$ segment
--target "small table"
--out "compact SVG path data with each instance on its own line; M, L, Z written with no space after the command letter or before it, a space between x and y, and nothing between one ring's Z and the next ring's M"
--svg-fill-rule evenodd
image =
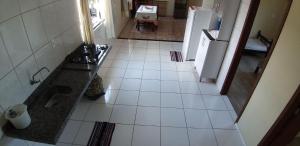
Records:
M136 14L135 19L137 23L136 27L138 31L140 30L140 26L145 25L147 23L152 25L152 29L154 32L155 28L156 30L158 25L157 14L157 6L143 5L141 5L137 11Z

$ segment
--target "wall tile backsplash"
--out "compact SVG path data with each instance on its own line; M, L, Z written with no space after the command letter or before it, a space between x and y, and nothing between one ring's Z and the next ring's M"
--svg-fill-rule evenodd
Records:
M0 94L0 127L3 120L3 111L10 106L20 103L23 103L32 92L37 88L39 84L34 85L30 85L31 76L39 69L44 66L48 68L52 71L63 61L67 54L74 50L82 41L79 26L79 20L76 5L76 0L0 0ZM36 78L43 80L50 74L46 71L39 74ZM0 128L0 139L2 135L2 132Z
M0 80L0 91L1 95L0 100L1 107L3 107L3 109L7 109L10 106L14 105L18 103L23 103L24 101L25 96L24 95L24 91L21 84L18 79L17 75L16 75L15 71L11 71L10 73L6 75L3 79Z
M34 51L35 51L40 48L47 43L47 36L44 27L42 23L42 18L41 14L40 9L35 9L35 10L27 12L22 15L25 27L28 35L29 41L33 50Z
M0 78L4 76L6 74L11 70L12 70L13 67L10 60L9 61L9 57L8 57L6 49L5 50L3 42L0 36L0 67L1 65L0 74Z
M22 20L21 16L16 16L18 17L12 17L14 18L7 20L9 21L3 22L0 26L0 31L2 39L3 39L4 45L6 48L12 60L12 62L14 65L15 66L19 64L20 63L32 53L26 34Z
M18 0L0 0L0 22L1 22L10 18L19 14L20 12L20 8L18 2Z
M58 17L57 13L58 14L54 3L51 3L51 4L41 7L41 12L43 20L47 34L48 38L53 38L59 34L61 30L60 31L61 27L59 25Z
M40 0L19 0L19 1L21 12L23 12L36 8L40 5Z
M15 69L16 73L20 80L20 82L23 88L25 97L27 97L38 87L39 83L36 84L32 86L29 86L31 78L31 77L34 73L38 71L38 67L35 60L34 56L31 56L23 62L18 66ZM35 78L38 80L42 79L40 74Z

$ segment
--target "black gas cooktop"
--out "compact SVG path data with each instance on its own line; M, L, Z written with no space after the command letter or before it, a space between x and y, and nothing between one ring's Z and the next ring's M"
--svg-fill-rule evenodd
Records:
M86 45L84 44L80 46L79 49L78 49L67 57L67 59L69 63L80 64L97 64L101 58L102 56L106 51L109 47L108 45Z

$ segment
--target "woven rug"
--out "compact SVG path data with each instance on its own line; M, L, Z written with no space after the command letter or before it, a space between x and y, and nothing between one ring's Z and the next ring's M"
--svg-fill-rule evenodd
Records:
M100 122L96 122L94 126L94 127L93 131L91 135L87 146L109 146L111 142L112 136L115 128L115 124L114 123Z
M183 60L182 55L180 51L170 51L171 61L182 62L183 62Z

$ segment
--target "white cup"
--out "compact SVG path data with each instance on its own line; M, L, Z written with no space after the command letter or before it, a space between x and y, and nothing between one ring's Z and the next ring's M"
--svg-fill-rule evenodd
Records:
M24 129L30 125L31 121L31 119L27 110L27 105L23 104L20 104L16 105L7 109L7 111L5 113L5 118L11 122L17 130L18 129ZM10 111L14 111L16 114L13 118L10 114Z

